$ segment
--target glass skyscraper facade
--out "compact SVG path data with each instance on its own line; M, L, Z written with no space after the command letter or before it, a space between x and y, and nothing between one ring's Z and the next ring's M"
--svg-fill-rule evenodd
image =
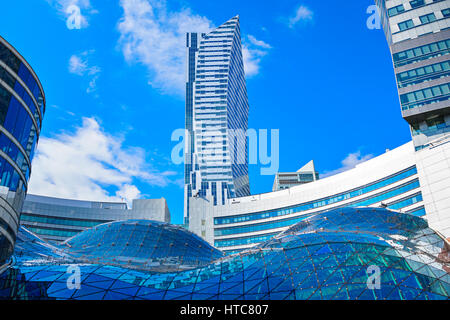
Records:
M13 250L20 219L20 213L27 190L27 186L31 171L31 163L38 140L45 111L45 98L42 86L34 71L21 55L4 39L0 36L0 267L7 261Z
M196 197L207 198L215 205L223 204L229 198L246 196L250 194L248 171L248 157L247 136L249 107L246 86L241 41L239 17L237 16L207 34L193 33L187 33L187 63L188 67L186 91L186 130L188 134L185 140L186 144L185 165L185 199L184 212L185 224L189 224L190 212L189 199Z

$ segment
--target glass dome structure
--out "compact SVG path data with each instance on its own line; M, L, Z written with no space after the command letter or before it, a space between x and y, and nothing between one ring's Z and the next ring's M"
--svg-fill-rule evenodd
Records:
M0 275L0 297L4 299L58 299L119 300L123 299L176 300L280 300L288 299L310 300L416 300L448 300L450 295L450 246L441 236L428 227L427 222L421 218L384 209L360 208L344 208L318 214L310 217L263 244L235 255L225 257L190 233L168 225L146 222L151 231L162 241L154 240L135 241L141 243L149 242L148 248L155 248L161 244L162 250L153 250L126 249L134 230L145 230L145 223L138 221L119 222L110 226L106 225L86 232L60 246L53 246L41 240L26 230L21 229L18 237L14 264ZM142 268L141 259L164 258L164 252L173 259L183 261L200 261L197 267L175 271ZM182 242L203 245L196 251L168 249L170 241L162 240L175 238L175 234L185 237ZM71 290L67 284L71 275L66 272L71 265L80 268L80 288ZM115 253L128 258L127 263L111 263ZM108 238L108 230L115 230L115 239ZM104 247L105 259L101 257ZM195 260L196 254L202 257ZM140 235L138 239L146 239ZM373 270L377 271L374 278Z
M223 257L223 253L210 245L197 236L180 227L159 222L144 220L129 220L104 224L87 230L64 242L65 251L76 259L85 263L101 263L105 265L113 265L142 270L164 272L185 270L203 266Z

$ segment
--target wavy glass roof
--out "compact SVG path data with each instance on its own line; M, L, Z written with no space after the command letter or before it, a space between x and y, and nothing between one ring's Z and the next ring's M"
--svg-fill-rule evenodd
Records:
M214 300L221 299L274 300L295 299L450 299L450 260L449 245L420 218L383 209L350 209L334 210L312 216L262 245L232 256L222 257L220 253L192 234L178 228L158 223L138 221L121 222L97 227L70 240L64 245L56 247L50 245L21 228L17 244L14 265L0 276L0 297L7 299L152 299ZM142 260L161 259L163 265L168 261L164 253L174 261L187 261L190 269L173 272L165 268L151 270L142 267ZM67 281L71 275L67 273L67 267L78 265L81 272L81 285L79 289L68 290ZM182 242L203 246L196 251L179 249ZM370 278L374 266L379 272L379 287L373 285ZM142 244L150 250L140 250L137 244ZM114 256L125 257L126 263L119 259L113 260ZM155 235L153 240L149 239L148 233ZM177 239L184 236L183 241Z
M210 245L197 236L180 227L164 223L145 220L129 220L131 221L109 223L95 227L79 234L64 243L65 251L73 257L86 263L101 263L105 265L113 265L142 270L164 272L185 270L203 266L223 257L223 253Z

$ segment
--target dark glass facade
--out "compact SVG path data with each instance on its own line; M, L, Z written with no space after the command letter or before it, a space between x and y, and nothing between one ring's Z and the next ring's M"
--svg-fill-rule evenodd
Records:
M158 221L170 223L170 212L165 199L148 199L134 200L130 210L126 203L118 202L102 202L88 201L64 199L27 194L22 208L20 224L46 241L53 242L62 242L85 230L101 224L117 221L142 219L140 220L147 220Z
M0 37L0 267L7 261L13 250L17 231L19 227L20 213L27 189L27 185L31 171L31 163L38 140L45 108L45 98L41 83L32 69L24 59L10 44Z
M19 232L14 265L0 275L0 299L104 300L285 300L328 300L448 300L450 296L450 244L431 229L425 220L417 216L390 211L386 209L356 208L343 208L314 215L258 246L234 255L225 257L200 238L180 228L166 224L140 221L119 222L103 225L82 233L62 245L51 246L23 228ZM79 287L68 286L73 275L68 270L74 267L79 268Z

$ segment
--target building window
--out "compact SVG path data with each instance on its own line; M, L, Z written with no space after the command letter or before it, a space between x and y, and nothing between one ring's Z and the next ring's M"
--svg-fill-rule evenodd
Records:
M391 17L399 14L405 11L404 6L402 5L398 5L398 6L388 9L388 13L389 17Z
M419 124L413 124L412 126L411 124L412 134L413 136L417 136L417 135L421 134L421 132Z
M449 17L450 15L450 9L445 9L441 11L443 12L442 13L445 18Z
M420 16L420 20L422 24L430 23L436 20L436 18L434 14L435 13L431 13L423 16Z
M446 124L444 118L445 117L439 116L432 119L430 119L426 121L428 128L428 130L437 130L441 129L446 128Z
M402 95L400 97L402 105L402 110L406 110L441 101L447 100L450 93L450 84L444 84L442 85L433 87L417 91Z
M410 4L413 9L420 7L425 5L425 1L423 0L414 0L409 2L411 3Z
M411 19L406 21L405 21L398 24L400 31L402 31L410 29L414 27L414 24L412 20Z
M397 80L399 88L406 87L410 85L413 85L436 79L443 77L447 77L450 71L450 64L449 60L444 62L435 64L407 71L397 74Z
M393 58L394 58L395 67L397 68L401 66L433 58L437 56L444 55L449 53L450 45L450 39L433 43L412 49L411 49L394 54Z

